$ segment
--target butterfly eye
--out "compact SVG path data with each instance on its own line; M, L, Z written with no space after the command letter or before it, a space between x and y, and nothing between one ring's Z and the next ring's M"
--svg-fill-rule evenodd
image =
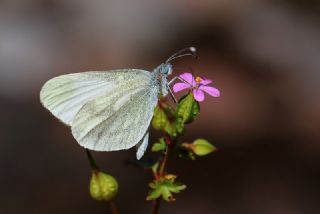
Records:
M166 75L171 75L172 73L172 65L169 63L168 63L165 65L164 72Z
M169 63L164 63L162 64L158 67L158 68L161 74L165 75L169 75L172 74L172 65Z

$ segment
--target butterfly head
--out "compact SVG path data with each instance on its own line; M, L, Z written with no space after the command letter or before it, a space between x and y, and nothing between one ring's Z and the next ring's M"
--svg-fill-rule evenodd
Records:
M189 47L181 50L172 55L163 63L156 68L153 73L155 78L155 79L159 80L168 76L172 74L173 66L172 67L171 61L176 60L174 59L180 58L186 56L192 56L196 58L197 58L196 49L195 47Z
M172 69L173 71L172 64L168 63L164 63L160 65L159 68L160 74L164 76L168 76L172 74Z

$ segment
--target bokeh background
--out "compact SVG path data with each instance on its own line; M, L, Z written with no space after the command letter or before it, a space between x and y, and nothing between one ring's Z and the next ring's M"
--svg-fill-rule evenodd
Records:
M161 204L160 213L271 214L306 214L320 213L320 104L319 100L320 84L320 3L316 0L241 0L164 0L160 1L140 0L1 0L0 8L0 213L109 213L108 204L93 201L88 194L88 183L90 171L84 151L73 139L69 130L39 104L39 90L45 81L58 75L89 70L107 70L117 68L140 68L151 70L176 51L187 46L196 46L200 59L185 58L174 62L175 75L189 70L214 80L214 85L221 90L221 98L208 98L201 105L201 116L194 124L189 126L185 139L190 141L198 137L207 138L219 148L218 153L193 161L172 159L169 167L188 187L177 199L175 203ZM147 184L152 178L149 173L126 163L135 156L133 150L109 153L94 153L102 168L119 179L120 191L117 202L122 213L151 213L151 204L145 200L148 189ZM158 133L154 132L151 140L155 141Z

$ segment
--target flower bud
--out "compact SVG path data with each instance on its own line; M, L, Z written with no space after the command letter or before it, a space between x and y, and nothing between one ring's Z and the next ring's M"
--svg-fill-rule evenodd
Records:
M216 147L214 146L206 140L202 139L198 139L194 141L191 148L194 153L199 156L204 156L215 151L216 151Z
M115 197L118 191L118 183L114 177L100 171L94 170L91 177L89 191L90 189L90 194L93 199L98 200L107 200L107 201Z

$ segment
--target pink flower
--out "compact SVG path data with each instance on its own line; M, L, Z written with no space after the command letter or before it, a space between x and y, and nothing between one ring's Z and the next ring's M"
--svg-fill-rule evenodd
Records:
M212 83L212 80L207 79L196 76L195 79L191 73L184 73L178 76L184 81L179 83L174 84L173 89L174 92L178 92L185 89L192 89L192 92L195 100L199 102L203 101L205 96L204 93L205 92L210 95L214 97L218 97L220 96L220 92L217 88L209 86L208 85Z

